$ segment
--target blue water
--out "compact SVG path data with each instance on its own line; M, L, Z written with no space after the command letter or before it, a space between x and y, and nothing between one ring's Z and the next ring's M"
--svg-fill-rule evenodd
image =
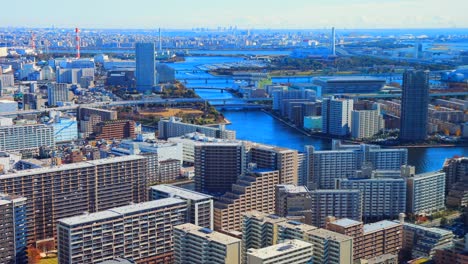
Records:
M317 149L330 149L330 140L309 137L275 119L266 113L259 111L228 111L222 113L232 124L228 126L228 129L236 130L238 139L257 142L295 149L302 151L305 145L312 145ZM441 168L445 159L456 155L461 156L468 156L468 147L447 147L443 148L411 148L408 150L409 154L409 164L415 166L418 173L442 169ZM184 62L172 64L177 69L195 69L197 65L214 63L233 62L241 58L219 57L190 57ZM204 80L187 80L187 86L191 87L210 86L215 87L231 87L234 81L221 79L203 72L191 73L190 76L203 77L208 76L210 79L206 85ZM233 96L226 92L222 93L218 90L210 90L196 89L198 95L205 99L232 98ZM288 82L283 78L272 79L277 82ZM298 82L307 82L307 78L294 79ZM184 73L178 73L176 77L180 78L187 75Z

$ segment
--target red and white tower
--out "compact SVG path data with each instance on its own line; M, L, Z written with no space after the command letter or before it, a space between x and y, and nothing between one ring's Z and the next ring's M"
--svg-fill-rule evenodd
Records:
M80 57L80 39L79 32L80 32L79 28L75 28L75 33L76 49L76 58L79 59Z
M36 49L36 45L35 41L36 41L35 33L31 31L31 33L30 44L33 51L37 50Z

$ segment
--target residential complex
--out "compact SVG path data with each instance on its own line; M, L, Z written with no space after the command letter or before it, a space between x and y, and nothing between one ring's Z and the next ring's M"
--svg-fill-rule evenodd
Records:
M179 137L189 133L198 132L210 137L232 140L235 140L236 136L235 131L231 130L226 130L224 125L219 125L219 127L215 127L203 126L185 123L181 122L181 120L175 117L172 117L168 119L161 119L158 124L159 138L164 139L175 137Z
M336 220L334 217L330 217L327 222L327 229L335 232L353 237L353 248L354 260L356 260L372 258L386 254L391 254L398 255L399 251L401 250L403 237L402 230L403 232L402 223L385 220L365 225L362 222L344 218Z
M352 125L352 121L351 114L353 110L353 100L345 99L336 99L333 97L328 98L324 98L322 102L322 132L330 135L339 136L344 136L348 135L351 131Z
M12 125L0 126L0 138L3 140L0 140L0 151L23 152L33 152L37 153L41 146L55 147L55 139L54 134L53 127L48 126L43 124L35 124L33 125Z
M222 196L218 198L214 205L215 230L232 231L241 231L242 219L243 214L249 211L254 210L266 213L274 213L275 209L275 185L279 184L279 171L257 169L250 172L243 176L239 177L235 184L233 184L231 190L227 192Z
M443 247L452 246L454 236L452 232L448 230L434 227L427 227L419 225L408 223L403 223L403 246L402 250L405 257L409 257L413 259L422 258L432 258L435 254L435 250Z
M205 194L193 191L172 185L158 185L150 187L150 199L155 200L167 198L172 197L181 199L187 201L187 223L191 223L195 225L207 228L212 229L214 228L213 215L213 197Z
M127 156L121 157L97 160L57 166L25 170L0 176L0 191L13 195L18 195L27 198L28 244L35 242L48 241L56 236L56 220L62 218L83 214L83 212L95 212L129 204L131 202L137 203L147 200L146 179L147 164L145 158L140 156Z
M319 228L294 221L274 215L252 211L248 213L244 214L242 228L242 245L245 258L249 249L256 249L263 248L293 239L298 239L308 243L312 244L313 250L312 263L318 263L323 264L327 263L334 264L351 264L353 260L353 237L344 235L324 229Z
M379 104L373 104L373 109L365 110L353 110L351 113L351 137L355 139L362 139L371 138L382 130L383 130L385 126L383 117L381 113Z
M279 170L279 184L297 184L298 180L298 154L296 150L261 144L249 144L249 152L248 159L249 163L254 163L258 169L262 169Z
M218 264L241 264L241 240L209 229L188 223L174 227L174 264L203 264L207 263Z
M97 140L106 139L120 139L135 138L135 122L131 120L110 120L108 121L102 121L98 123L94 126L92 137Z
M415 174L404 175L407 182L407 212L414 214L428 214L445 209L445 173L436 171L434 172L430 172L413 175Z
M364 167L369 167L375 170L400 170L401 166L407 164L407 160L408 154L407 149L383 149L379 146L362 144L360 145L343 145L338 141L333 141L332 146L332 150L315 150L313 147L307 146L305 154L306 154L308 186L310 188L331 189L335 188L337 179L344 179L353 178L357 170L361 170Z
M355 178L338 180L337 187L342 190L355 190L360 192L362 199L362 217L366 222L387 219L397 218L399 214L406 211L406 191L407 193L406 183L404 179L400 177L396 178L382 176L384 177Z
M338 218L349 218L358 221L362 220L364 208L363 207L364 200L361 193L357 190L310 190L311 202L311 220L310 224L315 226L322 227L326 227L326 218L329 216L335 216Z
M51 106L56 106L59 104L61 104L69 102L71 98L69 89L66 83L49 83L47 86L48 105Z
M195 190L201 192L217 195L221 195L230 190L232 185L236 182L239 176L243 173L245 166L245 149L242 142L233 142L227 141L225 142L197 142L194 149L195 171Z
M26 250L27 244L27 236L28 232L27 225L26 198L4 194L5 193L0 193L0 225L2 233L0 237L0 263L15 264L27 263L27 254Z
M98 263L102 261L111 260L117 257L122 257L132 259L141 263L166 263L173 259L174 242L173 237L174 226L185 223L186 202L176 198L169 198L119 207L108 210L58 220L58 258L60 264L77 264Z

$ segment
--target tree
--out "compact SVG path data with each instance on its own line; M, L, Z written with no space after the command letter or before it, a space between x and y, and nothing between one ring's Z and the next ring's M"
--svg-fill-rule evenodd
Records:
M443 226L447 225L448 223L448 222L447 218L443 217L442 217L440 221L440 225Z
M450 133L449 129L445 128L446 129L443 129L445 135L448 136L450 135Z
M32 246L28 246L27 250L28 262L30 264L37 264L40 262L41 258L41 251L38 249Z

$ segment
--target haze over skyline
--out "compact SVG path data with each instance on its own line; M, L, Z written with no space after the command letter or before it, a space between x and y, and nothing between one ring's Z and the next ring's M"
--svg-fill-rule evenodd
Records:
M158 27L176 29L188 29L196 27L217 27L236 26L240 28L308 29L331 27L355 29L360 28L468 28L468 17L465 12L468 8L468 0L448 0L443 2L436 0L383 0L379 1L361 0L292 0L288 1L272 0L258 0L250 1L246 0L226 1L204 0L193 1L189 0L173 0L169 1L153 0L138 0L134 1L110 0L97 1L93 0L68 1L48 0L35 1L30 0L9 2L9 11L3 12L0 18L0 26L5 27L58 27L101 28L128 28L149 29Z

